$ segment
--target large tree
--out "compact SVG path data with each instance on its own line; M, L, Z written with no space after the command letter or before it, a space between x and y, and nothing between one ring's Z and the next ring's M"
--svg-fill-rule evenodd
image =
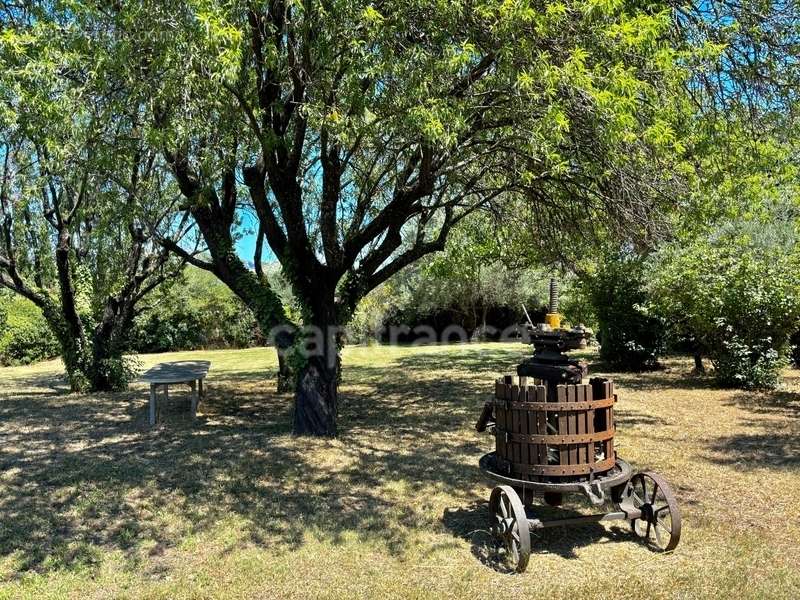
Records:
M303 309L303 330L294 335L292 361L296 370L294 432L327 435L336 434L339 337L337 333L367 292L419 258L442 249L451 230L470 213L517 198L535 206L541 218L560 216L566 232L590 227L593 219L621 219L646 230L654 206L668 199L673 178L670 157L682 151L673 127L680 114L671 100L682 78L670 41L671 15L664 5L581 2L537 4L488 0L471 2L172 2L119 8L113 19L137 41L126 70L140 76L155 108L150 138L163 152L208 249L209 261L196 263L215 272L258 313L262 326L288 324L283 310L263 276L249 271L233 249L237 207L248 204L258 216L259 231L280 263ZM176 241L170 248L181 255L185 249Z

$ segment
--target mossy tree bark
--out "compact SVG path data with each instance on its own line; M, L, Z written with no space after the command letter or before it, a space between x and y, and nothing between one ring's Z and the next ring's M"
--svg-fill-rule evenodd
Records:
M189 211L201 234L206 245L207 259L188 251L172 238L162 236L159 240L163 247L177 254L195 266L214 273L253 313L263 335L272 337L278 356L277 392L286 392L294 383L294 377L285 355L294 342L295 325L287 318L282 302L263 272L261 262L261 247L263 243L263 227L259 231L254 258L254 270L250 270L236 252L234 239L232 231L235 225L237 198L236 178L233 171L228 171L223 178L220 193L212 186L204 186L199 177L185 160L176 154L164 152L183 194L189 201ZM251 182L253 175L245 171L246 181ZM278 335L272 335L277 329Z

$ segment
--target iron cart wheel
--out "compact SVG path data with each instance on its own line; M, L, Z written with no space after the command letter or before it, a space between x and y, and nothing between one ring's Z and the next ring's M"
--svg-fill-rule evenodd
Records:
M634 475L623 491L620 505L623 509L628 508L633 508L641 511L641 517L630 521L634 534L641 538L650 546L661 551L669 551L674 549L679 543L681 532L681 516L673 490L662 476L653 472L642 472Z
M507 555L507 559L513 566L516 572L521 573L525 571L530 557L531 548L530 539L530 530L524 507L513 487L502 485L494 488L491 494L489 504L489 529L495 540L505 548Z

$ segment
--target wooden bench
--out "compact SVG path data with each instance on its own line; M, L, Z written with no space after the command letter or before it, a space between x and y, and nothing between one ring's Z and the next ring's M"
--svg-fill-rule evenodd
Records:
M206 377L211 365L209 361L182 361L157 364L142 375L139 379L150 384L149 410L149 423L153 426L156 422L156 402L157 391L160 386L164 389L165 400L169 398L169 386L176 384L187 384L191 389L191 415L194 420L196 416L197 407L204 394L203 382Z

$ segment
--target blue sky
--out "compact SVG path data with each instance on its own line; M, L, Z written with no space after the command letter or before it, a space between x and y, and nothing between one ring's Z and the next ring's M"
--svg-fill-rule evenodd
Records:
M241 226L240 230L241 236L236 245L237 253L248 265L253 259L257 237L256 233L258 228L258 219L249 211L241 211ZM262 257L262 262L274 262L276 258L268 245L265 241Z

